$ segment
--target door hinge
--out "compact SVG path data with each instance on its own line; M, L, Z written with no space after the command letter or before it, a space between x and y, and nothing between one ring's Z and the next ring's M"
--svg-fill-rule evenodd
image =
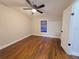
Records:
M70 14L73 16L76 14L72 13Z
M68 43L68 46L71 46L71 43Z

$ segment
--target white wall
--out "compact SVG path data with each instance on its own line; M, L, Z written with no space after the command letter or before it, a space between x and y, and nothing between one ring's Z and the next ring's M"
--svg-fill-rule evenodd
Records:
M62 20L61 17L53 17L53 14L50 18L50 16L46 16L41 14L35 13L37 14L33 14L33 23L32 30L33 28L32 34L37 35L50 37L54 37L59 38L60 36L61 28L62 22L61 24ZM47 33L41 33L40 26L40 21L43 19L48 21L47 26Z
M21 39L23 37L27 36L31 34L31 17L29 18L28 19L27 15L23 14L20 12L11 8L7 7L5 7L5 6L0 4L0 47L1 47L14 41Z

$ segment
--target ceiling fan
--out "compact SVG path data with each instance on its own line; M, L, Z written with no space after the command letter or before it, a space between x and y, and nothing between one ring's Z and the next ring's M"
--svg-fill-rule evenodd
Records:
M45 5L43 4L38 6L35 4L33 4L28 0L25 1L32 7L30 8L24 8L24 10L32 10L36 12L36 11L42 14L44 12L39 10L39 9L45 7Z

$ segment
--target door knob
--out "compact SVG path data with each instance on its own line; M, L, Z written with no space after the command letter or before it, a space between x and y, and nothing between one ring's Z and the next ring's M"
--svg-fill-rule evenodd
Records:
M60 31L63 32L63 30Z

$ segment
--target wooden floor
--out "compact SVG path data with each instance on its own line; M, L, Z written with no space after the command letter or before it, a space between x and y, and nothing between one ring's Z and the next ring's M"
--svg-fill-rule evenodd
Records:
M51 38L41 37L35 36L31 36L27 38L26 38L23 40L15 44L4 49L0 51L0 59L79 59L79 58L71 56L68 56L63 50L60 45L60 40L55 38Z

